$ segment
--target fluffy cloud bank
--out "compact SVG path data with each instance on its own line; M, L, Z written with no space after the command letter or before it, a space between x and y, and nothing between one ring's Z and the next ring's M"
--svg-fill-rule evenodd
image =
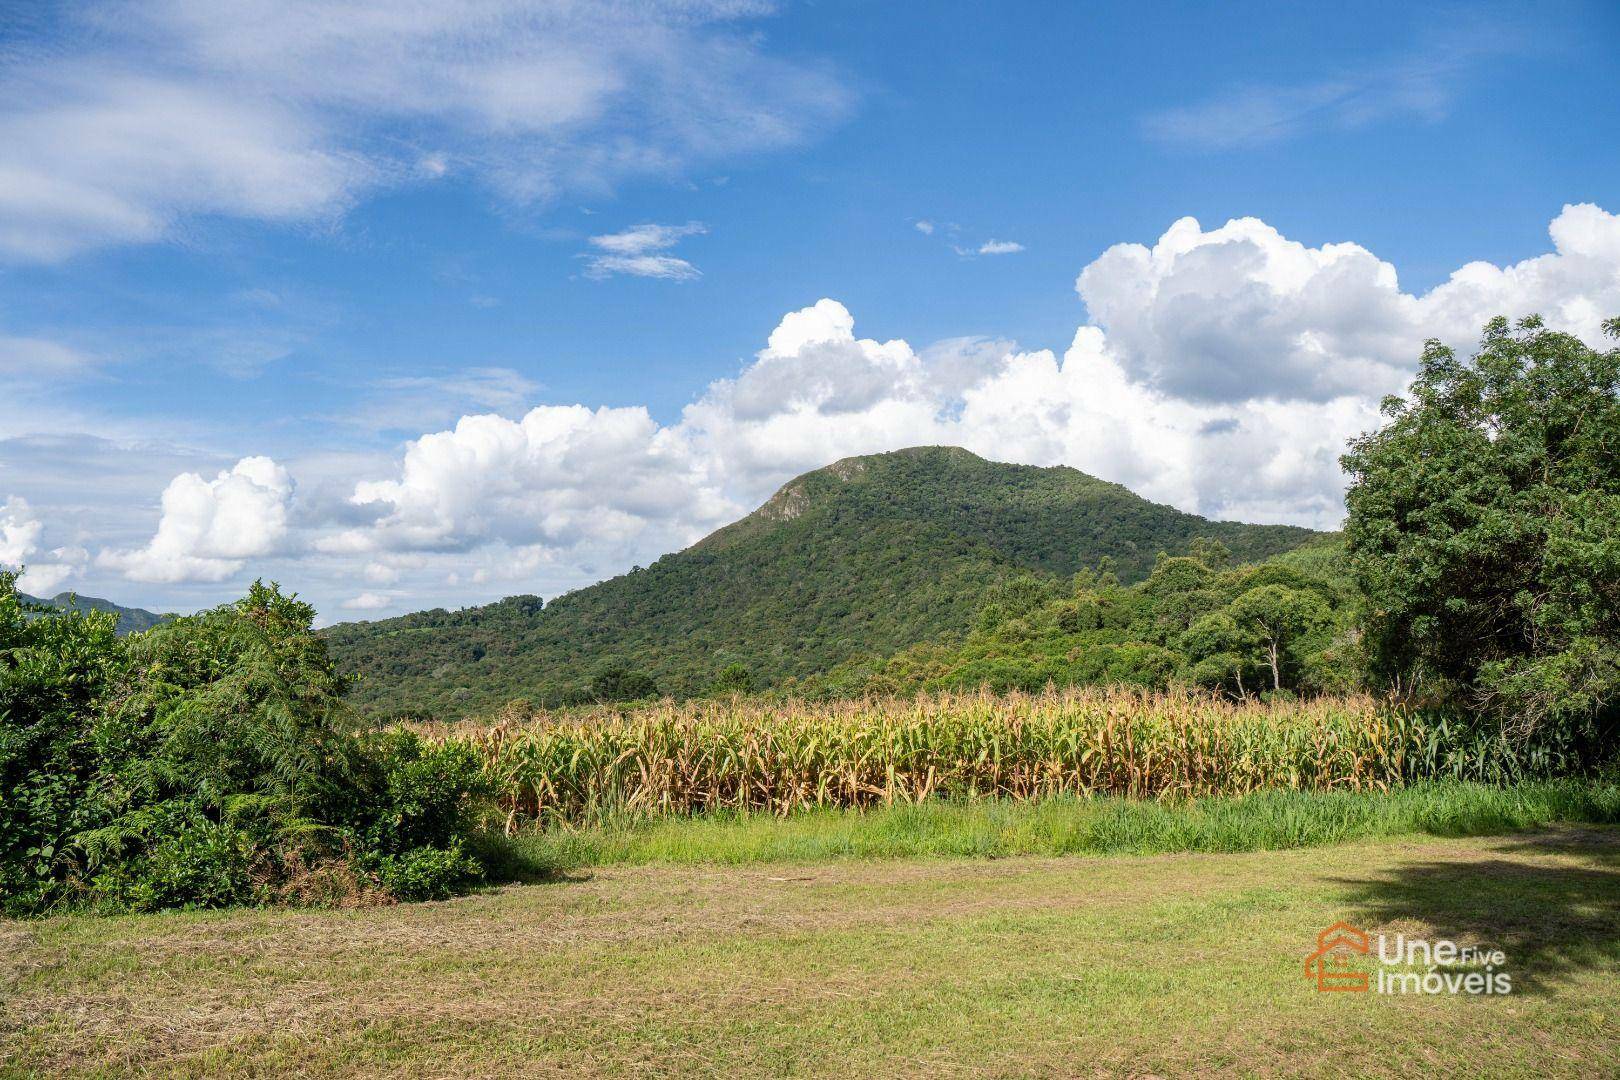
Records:
M540 569L578 584L682 545L758 504L785 479L840 457L926 443L962 445L991 459L1081 468L1152 498L1210 516L1334 527L1342 515L1342 478L1336 461L1349 438L1378 424L1378 399L1406 386L1426 336L1468 349L1489 317L1541 312L1551 324L1599 345L1603 317L1620 311L1620 218L1593 205L1567 206L1551 224L1552 252L1507 267L1469 263L1425 295L1402 292L1393 266L1353 243L1307 247L1250 218L1207 231L1190 218L1174 223L1153 245L1116 245L1083 269L1075 285L1091 316L1061 353L971 337L916 349L906 341L858 337L852 312L831 298L785 315L757 355L734 377L716 381L672 423L659 425L645 409L542 405L521 416L473 415L409 442L394 474L358 479L348 491L349 524L315 522L308 531L314 558L364 566L365 581L395 588L349 601L366 611L430 578L468 584L522 581ZM170 485L158 534L146 548L102 559L143 580L220 579L285 540L291 479L265 459L249 459L211 483L189 473Z
M247 559L275 554L288 533L288 508L294 485L288 471L267 457L248 457L209 481L195 473L183 473L171 481L161 496L162 513L155 535L143 548L121 551L104 551L97 561L132 580L147 582L222 581L242 570Z
M33 516L26 500L13 496L0 505L0 566L15 567L22 564L37 548L44 525Z
M1094 323L1103 328L1131 378L1190 401L1221 402L1268 398L1322 402L1339 396L1390 393L1405 385L1422 340L1434 336L1461 347L1475 341L1486 318L1539 312L1555 325L1597 344L1603 319L1620 309L1620 217L1588 204L1566 206L1549 228L1555 251L1502 269L1482 261L1468 264L1423 297L1401 292L1394 267L1359 245L1344 243L1312 248L1286 238L1261 220L1246 217L1205 233L1193 218L1180 219L1150 248L1140 244L1117 244L1083 270L1076 285Z
M577 406L539 406L517 421L494 415L464 416L452 430L425 435L408 446L398 479L365 481L356 485L351 502L380 512L374 526L339 532L320 541L321 550L336 554L384 551L462 552L495 541L536 555L536 550L631 549L653 529L666 538L726 517L736 509L721 497L679 431L659 427L643 407L589 409Z

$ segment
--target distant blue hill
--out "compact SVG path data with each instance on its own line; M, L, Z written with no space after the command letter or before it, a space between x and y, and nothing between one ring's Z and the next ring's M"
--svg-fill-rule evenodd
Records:
M68 610L109 612L115 614L118 620L115 631L120 636L145 630L172 616L160 615L144 609L125 607L104 599L63 592L50 599L44 599L18 594L24 602Z

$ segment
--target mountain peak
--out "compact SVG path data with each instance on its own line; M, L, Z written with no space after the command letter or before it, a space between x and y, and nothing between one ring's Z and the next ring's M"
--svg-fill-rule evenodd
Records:
M333 652L346 667L366 675L355 693L362 705L424 708L445 716L492 708L509 699L549 700L577 690L604 664L621 664L650 675L668 693L698 692L727 664L743 663L760 685L827 669L856 654L884 654L967 627L990 585L1023 572L1061 578L1110 558L1125 583L1147 576L1159 552L1185 553L1200 536L1222 541L1239 560L1256 561L1290 549L1317 535L1306 529L1212 521L1145 500L1123 487L1070 468L995 463L956 446L920 446L835 461L790 480L753 513L651 566L557 598L545 606L503 604L329 628Z
M892 451L846 457L800 475L784 484L749 517L770 521L789 521L801 515L808 507L813 497L827 490L816 483L818 479L847 483L866 478L875 467L891 461L903 461L941 465L961 461L984 462L981 458L962 448L949 446L917 446ZM733 524L742 524L746 519Z
M1109 483L1068 466L1032 466L993 461L956 445L921 445L883 452L846 457L800 475L787 482L754 512L696 542L690 550L719 550L820 510L836 514L833 508L841 504L863 505L873 503L903 508L925 520L944 504L973 503L988 493L1002 491L1017 500L1038 501L1062 488L1070 497L1115 498L1151 506L1122 486ZM1191 521L1205 520L1184 514Z

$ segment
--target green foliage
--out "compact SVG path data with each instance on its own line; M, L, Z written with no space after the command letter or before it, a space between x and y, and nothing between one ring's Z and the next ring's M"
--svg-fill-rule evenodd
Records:
M1225 611L1238 634L1229 644L1238 656L1259 656L1270 673L1274 692L1283 689L1283 669L1302 667L1301 650L1312 634L1330 623L1329 615L1323 602L1308 590L1274 583L1259 585L1244 592L1227 605Z
M459 838L446 848L424 846L382 856L375 862L381 886L393 897L407 901L444 899L454 894L458 887L482 875L482 865L465 848Z
M1511 327L1501 318L1488 325L1478 354L1464 361L1438 342L1429 342L1408 399L1386 400L1387 426L1354 442L1342 462L1350 474L1348 544L1353 573L1369 599L1368 635L1373 659L1384 678L1443 690L1453 686L1522 734L1548 724L1570 727L1612 726L1620 696L1620 350L1599 352L1530 318ZM1620 335L1620 319L1606 326Z
M746 666L740 663L731 663L720 671L711 687L711 692L719 694L748 693L756 689L752 674Z
M78 595L71 592L62 592L49 599L31 597L26 594L18 594L22 603L40 608L52 608L84 612L102 612L110 614L115 618L115 632L120 636L147 630L170 616L162 615L143 609L124 607L104 599Z
M0 909L31 908L54 890L56 869L72 837L96 823L90 800L94 760L84 719L122 663L114 636L114 620L109 614L76 612L54 615L29 610L15 589L16 574L0 570Z
M146 809L139 817L138 831L131 829L124 839L141 843L138 857L121 850L115 858L103 853L90 886L96 905L109 909L147 911L181 907L220 907L250 902L254 897L255 836L230 821L214 820L195 802L171 800Z
M824 675L791 682L793 691L815 697L957 689L1038 690L1047 685L1132 685L1156 690L1183 683L1225 691L1238 698L1260 692L1354 691L1365 683L1359 642L1357 594L1344 566L1340 541L1323 537L1261 564L1221 568L1229 560L1219 548L1199 544L1203 556L1161 556L1144 582L1121 586L1106 566L1076 574L1072 593L1065 595L1055 579L1025 575L989 589L973 630L961 638L944 638L883 657L850 661Z
M647 673L631 670L622 663L612 663L599 670L592 678L582 699L589 702L602 703L635 701L659 696L657 683Z
M426 848L453 849L466 832L466 807L485 791L480 762L472 751L460 745L427 743L411 732L392 731L371 735L362 740L363 757L371 771L368 801L374 804L362 838L370 850L401 853Z
M118 639L111 614L69 610L25 611L12 574L0 577L0 910L21 915L61 906L138 910L254 903L299 896L311 867L343 865L356 888L407 898L442 895L480 874L463 843L468 806L481 790L478 764L465 750L427 745L411 734L360 735L341 701L346 687L311 628L313 609L275 587L256 583L242 602L163 623L145 632Z
M92 732L99 755L107 763L101 785L103 802L118 815L167 799L197 799L215 814L225 812L228 803L291 820L326 817L353 797L355 760L341 706L343 683L326 658L324 643L310 633L314 609L274 588L256 582L246 599L236 604L169 622L128 640L127 661Z
M1060 589L1056 578L1028 573L1023 573L995 583L987 590L976 619L977 626L982 630L991 630L1018 619L1026 619L1038 612L1059 595Z
M1183 553L1201 543L1210 565L1272 556L1312 538L1308 529L1209 521L1140 499L1124 488L1067 468L1038 468L989 462L958 448L929 447L844 460L791 481L757 512L687 549L641 569L540 605L536 597L511 597L496 604L453 612L438 609L374 623L338 625L325 632L340 667L358 676L354 700L369 713L450 718L490 711L520 696L543 705L621 698L598 693L591 678L614 657L676 698L711 693L729 665L742 664L756 688L776 687L863 655L883 655L970 628L987 603L1026 604L1018 592L1033 582L1042 590L1104 560L1121 581L1146 578L1159 552Z

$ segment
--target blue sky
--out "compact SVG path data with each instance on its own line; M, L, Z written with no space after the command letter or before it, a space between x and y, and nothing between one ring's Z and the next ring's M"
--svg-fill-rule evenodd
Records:
M1620 10L1611 5L1172 5L755 3L313 5L166 0L148 5L23 5L0 16L0 377L0 559L34 567L25 587L77 589L151 607L221 602L261 573L306 592L333 620L575 587L676 548L754 505L789 476L843 454L955 440L995 457L1080 467L1203 514L1332 526L1338 518L1337 447L1372 421L1377 396L1402 387L1423 336L1467 344L1489 314L1538 310L1595 340L1597 319L1620 312Z

